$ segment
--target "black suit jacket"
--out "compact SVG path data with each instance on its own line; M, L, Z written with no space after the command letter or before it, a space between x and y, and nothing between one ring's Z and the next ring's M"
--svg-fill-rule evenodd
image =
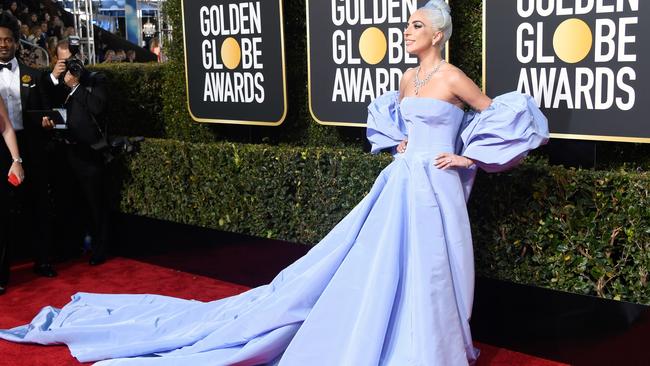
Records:
M20 79L20 91L23 119L23 124L26 131L42 136L44 136L40 118L31 118L26 111L35 110L45 110L50 109L50 103L47 91L47 84L44 79L44 76L49 76L20 62L19 61Z
M30 170L30 176L34 176L41 173L46 157L46 149L48 141L48 135L42 126L42 117L30 115L28 111L51 109L47 92L47 86L43 81L43 73L20 62L18 62L20 72L19 77L19 84L23 123L23 137L19 139L19 147L21 155L25 161L24 168Z
M70 137L75 141L82 144L91 145L99 141L102 136L98 128L98 125L102 119L100 117L104 110L107 98L106 85L106 80L104 75L100 73L92 73L85 72L80 81L80 85L71 96L70 89L64 84L63 80L59 80L59 84L55 86L48 74L49 94L53 107L65 108L67 113L67 121ZM101 129L105 131L105 126L100 126Z

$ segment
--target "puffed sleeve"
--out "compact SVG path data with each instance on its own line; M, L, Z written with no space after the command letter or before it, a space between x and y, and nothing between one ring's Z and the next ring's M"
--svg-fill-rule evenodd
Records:
M368 139L371 144L371 153L375 154L386 148L392 148L396 146L407 137L405 125L400 113L399 106L399 91L390 91L376 98L368 107L367 129L366 134Z
M473 111L465 114L460 138L462 145L461 151L462 155L472 159L479 167L488 172L497 172L509 169L516 165L532 150L546 143L549 138L549 133L547 120L537 106L532 97L516 92L511 92L494 98L492 104L486 109L478 113Z

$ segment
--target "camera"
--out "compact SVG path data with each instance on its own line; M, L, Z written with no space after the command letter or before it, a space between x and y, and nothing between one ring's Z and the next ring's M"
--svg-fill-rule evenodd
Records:
M83 73L84 69L83 61L79 60L76 56L72 56L72 57L66 60L65 61L66 71L68 71L73 75L78 78L80 78Z
M65 60L66 71L68 71L73 75L78 78L83 74L84 70L84 66L83 61L79 58L80 44L80 38L76 36L70 36L68 42L69 46L67 47L72 55L69 59Z
M73 57L75 57L79 54L80 50L80 38L77 36L69 36L68 39L68 48Z

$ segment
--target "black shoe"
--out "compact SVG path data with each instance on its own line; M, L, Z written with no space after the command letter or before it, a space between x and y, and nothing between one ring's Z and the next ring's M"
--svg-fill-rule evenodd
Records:
M103 257L91 257L89 261L89 265L94 266L100 265L106 262L106 258L102 256Z
M35 265L33 269L34 273L35 273L40 276L52 278L52 277L56 277L58 274L51 264L38 264L40 265Z
M0 285L0 295L3 295L6 291L6 285Z

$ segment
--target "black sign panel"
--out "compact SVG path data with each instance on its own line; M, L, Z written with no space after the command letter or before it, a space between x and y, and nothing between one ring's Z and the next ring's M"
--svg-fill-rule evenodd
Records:
M568 0L558 1L520 0L484 0L485 21L484 46L484 90L492 97L515 89L533 96L548 118L552 137L593 140L650 142L650 70L647 66L650 55L650 2L635 0Z
M399 89L399 81L406 68L417 66L417 58L406 53L403 35L403 30L411 14L426 3L426 0L307 0L308 36L309 100L312 117L319 123L329 125L352 126L364 127L367 116L367 107L369 103L384 92Z
M280 125L286 116L286 81L285 77L282 8L282 0L254 1L228 0L182 0L185 49L186 75L189 112L196 121L205 122L262 125Z

